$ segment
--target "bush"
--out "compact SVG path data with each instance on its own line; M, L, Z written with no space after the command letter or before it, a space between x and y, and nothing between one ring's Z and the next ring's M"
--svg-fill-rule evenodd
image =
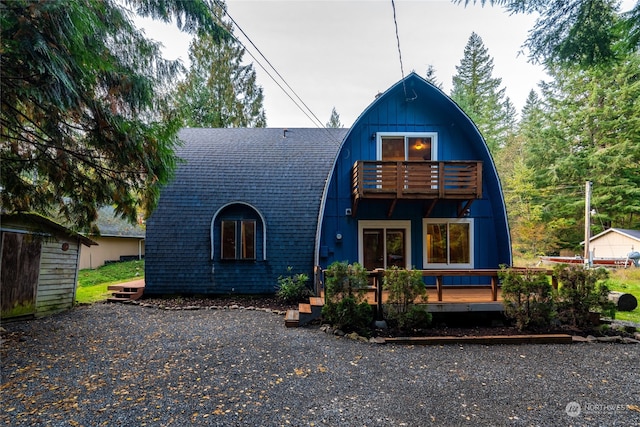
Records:
M608 314L615 313L615 306L608 299L609 289L603 281L607 279L609 274L605 268L589 269L573 266L561 265L554 268L554 273L558 279L559 285L557 300L557 308L560 321L573 327L581 328L593 326L590 311L599 311Z
M326 321L327 321L337 328L347 332L356 332L363 336L369 336L371 331L371 324L373 321L373 311L371 307L366 301L360 302L352 296L343 298L334 303L326 304L323 307L322 313Z
M370 326L373 320L373 312L365 297L367 283L367 271L358 263L350 264L343 262L333 262L325 273L325 304L322 310L324 319L336 327L346 332L354 331L362 335L368 335L370 331Z
M554 308L553 291L545 273L526 270L517 270L502 267L498 274L502 284L502 293L506 317L516 322L516 327L520 330L550 327L552 321L554 317Z
M405 330L421 329L429 326L431 321L431 314L427 312L426 307L415 306L415 301L419 299L421 303L427 304L427 293L426 288L422 279L422 273L418 270L411 271L394 266L385 271L383 288L388 292L388 299L385 305L385 313L387 320L397 324L398 329Z
M309 276L303 273L297 274L292 274L292 267L288 267L287 270L289 274L286 276L279 276L278 281L276 296L280 299L287 303L295 303L300 302L312 295L306 284L309 280Z

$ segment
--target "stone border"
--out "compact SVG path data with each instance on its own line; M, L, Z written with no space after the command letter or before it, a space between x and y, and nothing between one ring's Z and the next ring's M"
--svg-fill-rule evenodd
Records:
M280 310L276 310L269 308L262 308L251 306L246 307L238 305L222 306L215 305L209 306L191 306L175 307L145 303L138 301L132 300L130 301L121 301L120 304L137 305L146 308L153 308L168 311L183 311L206 310L236 310L259 311L285 316L286 311Z

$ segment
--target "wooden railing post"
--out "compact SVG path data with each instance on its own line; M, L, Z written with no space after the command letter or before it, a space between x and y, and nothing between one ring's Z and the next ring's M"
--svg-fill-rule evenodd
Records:
M376 290L375 288L376 296L376 316L375 320L380 321L384 320L383 308L382 299L382 291L384 280L384 274L385 270L380 268L374 270L375 272Z
M492 297L492 301L497 301L497 294L498 286L497 288L498 280L498 276L492 276L491 279L491 287Z
M445 166L444 162L438 162L438 184L439 198L444 198L445 196Z
M405 174L403 162L399 161L398 161L395 166L396 182L396 198L398 199L402 198L402 195L404 187L404 174Z

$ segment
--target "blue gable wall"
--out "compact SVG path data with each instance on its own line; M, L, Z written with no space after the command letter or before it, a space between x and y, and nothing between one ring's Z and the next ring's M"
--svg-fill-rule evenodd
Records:
M147 223L145 275L147 294L215 294L242 293L246 294L273 293L279 276L287 274L287 267L291 265L294 273L305 273L312 277L314 262L314 244L322 192L336 154L346 131L341 129L290 129L285 133L284 129L185 129L179 134L183 144L177 154L185 161L178 167L174 181L162 190L158 207ZM221 219L232 220L248 219L257 221L256 260L220 260L220 223ZM262 241L266 231L266 247Z
M483 198L472 203L469 216L474 219L474 247L475 259L474 268L498 268L500 264L511 265L511 250L504 202L496 170L485 143L475 126L453 101L436 88L415 74L411 74L404 81L400 82L376 99L358 119L349 132L338 155L326 193L317 261L324 267L334 261L358 261L358 220L411 220L411 265L416 268L423 269L423 203L412 201L399 201L391 217L387 218L389 203L377 201L361 201L355 218L346 214L346 209L352 208L351 191L351 170L356 160L377 160L375 132L436 132L438 136L437 160L483 160ZM440 201L428 217L435 218L453 218L457 216L458 203L454 201ZM342 236L341 240L336 239L337 234Z

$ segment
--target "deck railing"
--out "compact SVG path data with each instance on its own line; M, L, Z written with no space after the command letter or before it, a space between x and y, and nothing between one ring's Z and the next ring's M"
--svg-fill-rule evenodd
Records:
M482 197L482 161L356 161L352 170L352 193L355 198L393 198L424 199L476 199Z
M474 270L466 269L432 270L420 270L423 277L435 277L436 301L429 300L429 303L443 303L443 289L465 289L486 290L489 294L485 301L498 302L498 293L501 287L498 276L500 269L476 269ZM385 271L383 268L367 272L370 279L370 286L365 290L373 292L373 303L376 307L377 316L382 316L383 292L383 283ZM469 278L486 277L490 277L490 284L486 285L479 285L475 284L465 285L444 285L444 277L465 277ZM519 268L513 267L514 270L521 271L523 275L527 272L542 272L551 278L551 283L554 289L558 290L558 280L553 271L545 268ZM324 274L326 270L316 266L316 277L315 290L317 295L321 294L324 288ZM428 289L433 286L427 286Z

